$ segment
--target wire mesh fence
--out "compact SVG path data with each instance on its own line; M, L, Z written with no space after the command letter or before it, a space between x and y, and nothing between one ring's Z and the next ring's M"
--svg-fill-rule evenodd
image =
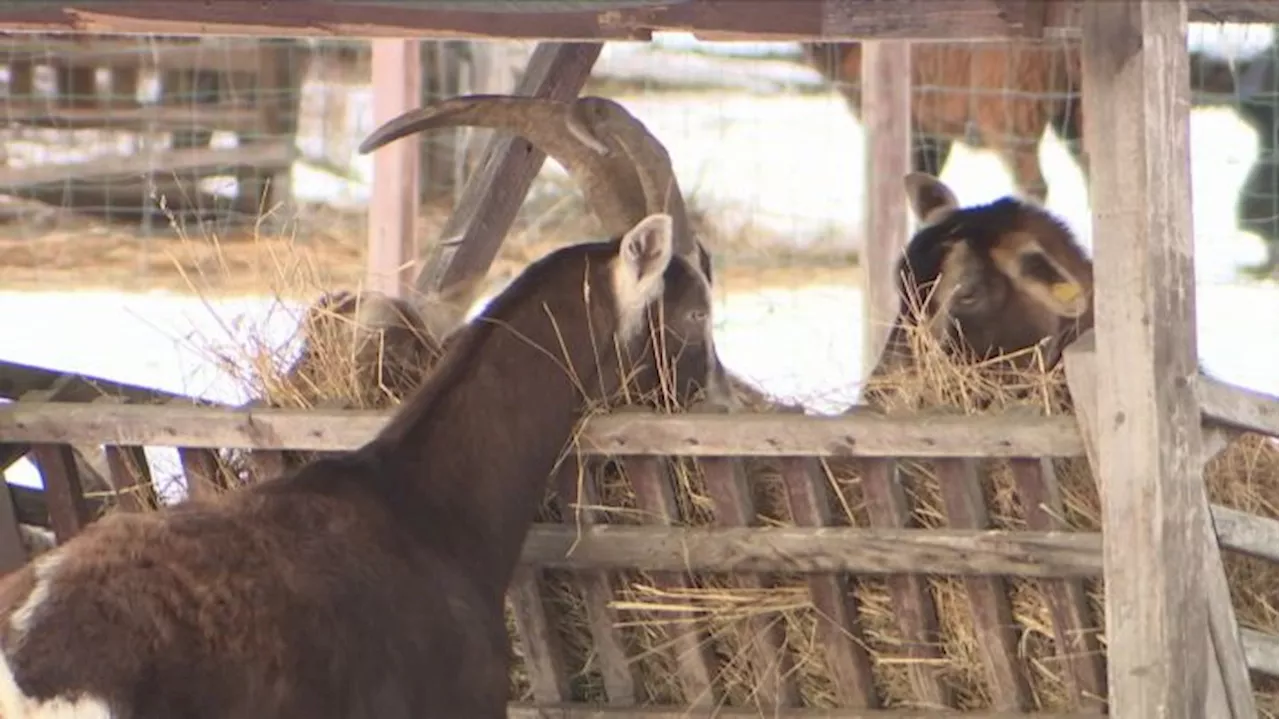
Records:
M175 222L189 233L229 240L293 222L304 243L347 234L342 262L358 265L372 162L354 149L372 128L370 42L357 40L12 35L0 39L0 116L4 118L0 191L0 238L18 242L59 236L57 257L66 262L95 237L110 236L145 254L173 235ZM860 123L859 44L693 43L665 37L654 45L618 44L606 47L587 92L619 98L667 144L693 207L742 261L764 272L807 252L850 267L861 244L863 131ZM945 173L965 201L982 201L1015 189L1046 202L1089 242L1078 43L1060 40L1010 43L919 43L913 47L913 161L917 169ZM1198 108L1193 119L1197 236L1214 245L1229 271L1241 265L1274 277L1276 262L1276 48L1274 26L1193 26L1191 80ZM511 92L532 43L422 42L423 96L428 101L467 92ZM422 137L424 212L446 213L477 157L486 131L457 131ZM515 235L536 237L581 206L559 168L548 162ZM144 284L162 258L131 267ZM433 223L425 222L422 240L430 243Z

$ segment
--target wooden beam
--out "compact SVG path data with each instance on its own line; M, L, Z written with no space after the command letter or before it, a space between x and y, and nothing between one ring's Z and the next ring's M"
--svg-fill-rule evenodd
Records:
M424 261L416 283L419 291L429 298L461 297L455 312L460 316L469 308L512 223L546 157L524 139L505 133L494 133L476 165L477 169L467 182L456 207ZM542 43L535 49L514 94L569 100L577 97L588 77L602 46L597 43Z
M1209 716L1254 717L1255 713L1252 689L1248 674L1250 658L1243 646L1245 639L1236 621L1230 588L1211 522L1201 524L1205 564L1194 580L1204 587L1208 618L1204 633L1209 659L1202 667L1207 675L1203 711ZM1100 476L1099 438L1101 431L1098 409L1098 372L1094 331L1088 331L1066 349L1064 356L1069 384L1095 478ZM1211 510L1205 482L1197 481L1193 490L1198 509ZM1199 478L1205 459L1202 452L1195 464L1195 474Z
M533 39L571 41L648 40L655 31L689 32L715 39L818 40L901 39L995 39L1027 36L1041 29L1041 14L1023 0L949 0L945 3L930 3L924 12L921 0L789 0L783 4L774 0L635 0L631 2L592 0L572 4L478 0L474 2L425 3L420 0L222 0L193 4L185 0L79 0L75 2L11 3L0 6L0 31L114 34L392 37L446 39ZM1277 7L1271 0L1189 0L1193 19L1208 22L1277 22ZM1082 0L1062 0L1043 22L1043 31L1048 34L1073 31Z
M1274 396L1232 385L1202 374L1198 379L1197 392L1202 412L1211 423L1243 431L1255 432L1275 437L1280 433L1280 402Z
M909 238L909 221L903 178L911 169L911 43L903 41L863 42L861 73L862 121L865 139L864 162L864 182L865 190L863 246L860 263L864 277L865 296L863 334L863 366L867 372L874 367L882 353L889 329L899 310L899 299L896 266Z
M418 256L416 232L418 209L420 166L419 138L413 138L382 149L373 155L373 178L368 210L367 286L390 296L401 297L408 295L415 273L414 263ZM422 105L420 40L376 39L372 43L373 121L375 127Z
M1096 406L1097 478L1102 499L1105 545L1106 631L1109 654L1109 711L1116 716L1186 718L1205 716L1208 672L1206 593L1199 568L1204 566L1209 519L1201 501L1199 408L1194 386L1197 372L1188 116L1190 101L1186 36L1187 0L1114 0L1088 3L1082 12L1083 89L1088 147L1109 149L1091 157L1091 197L1095 246L1097 363Z
M1071 416L1044 417L1013 415L975 417L963 416L888 417L867 414L832 417L786 415L771 413L723 415L700 414L662 415L645 412L627 412L592 418L582 427L579 450L584 453L615 456L646 455L721 456L951 457L1082 456L1084 448L1078 428ZM13 442L337 451L358 448L374 437L391 415L390 411L254 408L216 408L193 406L99 406L57 402L17 402L0 406L0 434Z
M170 150L132 155L110 156L79 162L54 163L25 167L0 167L0 187L9 188L75 181L97 180L114 177L131 178L138 176L167 176L173 174L233 174L237 168L246 167L264 168L271 167L288 167L300 154L291 141L256 144L250 147L212 148L207 147Z
M600 525L581 527L536 523L524 545L522 563L579 571L583 569L688 572L748 572L889 574L902 572L970 576L993 574L1032 577L1095 576L1101 572L1101 534L1080 532L1036 532L985 530L756 527L671 527L636 525Z

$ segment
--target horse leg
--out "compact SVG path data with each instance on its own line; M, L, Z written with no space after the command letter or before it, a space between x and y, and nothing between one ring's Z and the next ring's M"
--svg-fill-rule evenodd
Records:
M1258 234L1264 242L1267 254L1263 263L1249 268L1250 273L1266 276L1274 276L1280 256L1280 229L1278 225L1280 210L1280 198L1277 185L1277 156L1276 151L1277 115L1276 100L1274 95L1257 103L1248 103L1241 107L1241 116L1259 133L1258 153L1240 193L1237 205L1238 224L1241 230Z
M949 156L952 146L952 142L950 138L935 135L913 132L912 157L912 171L929 173L935 177L939 175Z
M1047 196L1047 182L1042 173L1038 155L1038 143L1021 145L1010 149L1011 156L1009 160L1014 177L1015 184L1019 191L1043 204Z

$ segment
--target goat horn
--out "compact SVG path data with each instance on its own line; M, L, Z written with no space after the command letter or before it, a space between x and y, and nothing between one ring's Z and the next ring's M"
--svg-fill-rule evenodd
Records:
M359 152L365 154L398 139L424 131L461 126L483 127L519 135L560 163L575 181L607 234L615 237L628 231L646 215L643 191L625 153L613 151L601 138L606 137L591 127L583 127L572 114L573 103L537 97L475 94L452 98L404 113L374 130L359 147Z
M695 248L683 196L674 173L670 156L664 145L654 136L643 123L616 101L598 97L583 97L573 104L569 126L590 127L598 133L602 130L617 142L631 161L644 197L644 211L646 215L662 212L671 215L675 223L676 252L692 258Z

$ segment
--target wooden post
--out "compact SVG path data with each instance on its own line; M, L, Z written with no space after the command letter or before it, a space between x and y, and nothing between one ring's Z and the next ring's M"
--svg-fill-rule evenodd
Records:
M877 362L898 308L895 266L908 238L908 218L902 179L911 169L911 43L906 41L874 41L863 43L861 72L862 114L865 142L865 194L863 248L861 263L864 274L864 309L863 352L865 373Z
M1125 717L1205 717L1208 662L1206 595L1200 568L1204 567L1207 513L1200 499L1200 415L1195 386L1197 370L1188 116L1190 101L1186 38L1187 0L1115 0L1082 4L1083 82L1088 147L1108 149L1092 155L1091 201L1096 242L1097 446L1103 513L1110 715Z
M417 258L416 227L419 191L419 141L415 138L408 141L395 143L373 154L373 178L369 209L369 232L367 262L367 287L393 296L405 296L412 283L415 272L414 262ZM375 127L421 104L421 66L419 54L419 39L396 39L372 40L373 121Z
M545 154L523 139L506 133L496 133L487 146L474 174L469 178L455 209L423 264L417 279L417 289L429 297L442 298L445 305L468 304L478 293L478 288L496 255L533 181L545 161ZM566 100L576 98L587 79L602 47L600 43L549 43L539 43L514 94ZM460 317L469 307L455 306L450 309ZM377 152L388 152L396 143Z

